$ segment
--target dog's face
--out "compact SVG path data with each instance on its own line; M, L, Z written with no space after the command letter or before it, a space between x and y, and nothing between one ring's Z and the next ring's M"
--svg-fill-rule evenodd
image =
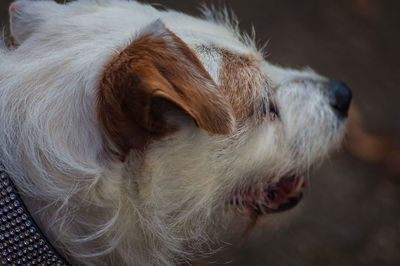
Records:
M53 99L49 106L58 105L73 125L80 125L79 130L66 131L65 136L82 133L82 139L69 145L72 154L90 155L103 171L91 186L90 198L106 202L110 206L123 199L131 224L120 222L119 227L138 226L142 229L130 229L135 233L124 233L141 243L128 245L133 247L150 245L168 258L173 250L182 250L188 245L194 244L217 218L238 214L252 217L288 209L296 204L301 197L305 173L337 146L341 138L351 95L343 83L329 80L308 69L300 71L281 68L268 63L248 38L242 37L224 21L224 16L213 16L208 10L204 19L198 19L171 11L160 11L137 2L113 1L82 1L61 5L48 1L17 1L10 8L12 37L19 46L15 52L36 57L52 57L53 66L44 66L38 76L47 77L46 86L53 86L73 98ZM69 99L72 104L80 103L75 111L60 103ZM161 255L151 254L147 256L162 261ZM118 217L112 213L113 219L127 219ZM89 139L92 146L84 143ZM66 91L73 87L74 93ZM95 153L84 150L93 149Z

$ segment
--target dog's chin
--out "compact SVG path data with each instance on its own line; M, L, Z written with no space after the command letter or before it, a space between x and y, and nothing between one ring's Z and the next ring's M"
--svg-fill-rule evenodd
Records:
M303 175L293 175L289 176L282 176L276 183L266 182L262 182L246 186L243 186L235 190L229 197L226 203L227 206L234 211L239 213L258 217L263 215L285 211L290 209L297 205L302 198L305 185L305 179Z

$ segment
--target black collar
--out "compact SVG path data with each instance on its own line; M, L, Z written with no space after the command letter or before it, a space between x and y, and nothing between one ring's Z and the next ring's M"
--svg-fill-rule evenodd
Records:
M28 211L11 179L7 173L0 170L0 265L68 265L64 258L54 249L39 228Z

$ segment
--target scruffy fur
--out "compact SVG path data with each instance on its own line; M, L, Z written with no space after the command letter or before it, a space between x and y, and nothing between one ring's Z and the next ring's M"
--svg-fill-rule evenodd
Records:
M218 227L234 214L225 211L225 203L231 192L242 185L259 182L274 182L284 175L305 173L339 144L343 131L343 121L334 113L322 88L325 78L310 70L299 71L277 67L265 61L249 37L241 35L226 14L205 9L203 18L196 18L171 10L160 10L134 1L112 0L81 0L62 5L51 1L36 1L20 0L10 6L11 33L16 47L0 49L0 162L11 175L43 231L62 254L74 265L168 265L180 263L204 250ZM135 62L139 41L147 42L149 50L137 60L153 60L146 70ZM121 96L119 86L124 90L130 86L141 91L140 102L129 94L130 90ZM127 103L140 106L131 110ZM156 41L161 48L155 48ZM173 91L180 89L182 94Z

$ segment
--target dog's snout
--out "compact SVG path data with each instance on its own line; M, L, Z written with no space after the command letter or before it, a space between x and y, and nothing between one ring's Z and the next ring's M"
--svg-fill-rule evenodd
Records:
M344 82L337 80L330 80L332 81L328 81L327 87L329 96L329 101L331 106L337 111L339 115L343 117L347 117L348 112L350 105L352 97L352 92Z

